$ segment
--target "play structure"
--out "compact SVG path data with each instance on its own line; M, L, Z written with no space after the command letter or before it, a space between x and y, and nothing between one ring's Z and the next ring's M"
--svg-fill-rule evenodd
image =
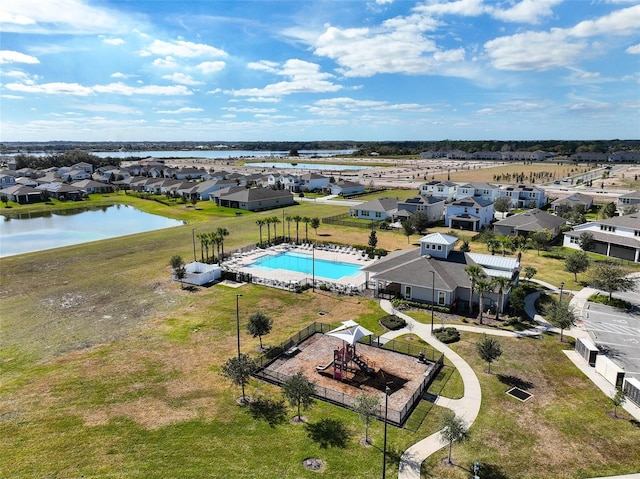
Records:
M339 338L343 341L342 347L334 350L333 360L325 365L316 366L317 371L324 371L333 365L333 378L340 380L344 379L346 373L355 373L359 370L369 375L376 375L375 365L363 355L356 353L356 344L359 339L374 334L351 320L342 323L342 326L328 332L327 335Z

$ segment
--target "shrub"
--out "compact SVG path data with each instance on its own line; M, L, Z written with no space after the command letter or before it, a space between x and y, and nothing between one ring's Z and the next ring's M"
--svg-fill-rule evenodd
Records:
M431 310L431 304L421 303L413 301L401 299L395 299L392 302L393 307L399 310L416 309ZM438 305L434 305L433 309L438 312L447 313L451 312L450 308Z
M403 319L395 315L389 315L382 318L380 322L384 327L390 330L397 330L402 328L406 326L406 321Z
M594 302L621 309L628 309L632 307L631 303L618 298L612 298L610 301L607 295L602 295L598 293L591 295L588 299L588 301Z
M434 334L438 340L446 344L456 342L460 340L460 333L456 328L452 327L448 327L446 328L442 327L434 330Z

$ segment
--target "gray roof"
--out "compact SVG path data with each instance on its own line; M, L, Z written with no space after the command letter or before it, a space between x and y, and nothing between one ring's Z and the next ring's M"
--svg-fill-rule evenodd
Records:
M523 231L533 231L543 229L547 229L552 230L566 223L565 219L545 212L539 209L535 208L507 218L497 222L493 226L510 226Z
M580 204L588 205L592 204L593 200L592 196L586 195L578 192L566 197L557 199L551 203L552 205L571 204L577 203Z
M570 237L579 238L582 233L590 233L597 242L608 243L635 248L640 248L640 239L632 237L618 235L614 233L610 233L601 231L596 231L584 230L578 231L572 230L565 233L565 235Z
M640 230L640 213L632 213L627 215L605 219L597 221L598 225L599 224L610 226L615 226L632 228Z
M478 207L486 207L492 204L490 200L479 197L467 197L452 202L451 205L457 206Z
M439 203L443 203L445 200L441 197L436 197L430 194L428 195L420 195L406 199L406 200L397 202L400 204L404 203L411 204L422 204L429 205Z
M485 182L469 182L459 186L459 188L470 188L487 190L498 189L498 186Z
M293 194L286 190L276 190L269 188L242 188L238 191L230 191L229 193L220 195L220 197L225 199L250 203L251 202L269 199L280 198L293 198Z
M637 191L633 191L624 195L619 196L619 198L629 198L640 199L640 190L635 190Z
M398 203L397 199L385 197L376 199L363 203L352 208L363 211L375 211L386 212L391 211L397 208Z

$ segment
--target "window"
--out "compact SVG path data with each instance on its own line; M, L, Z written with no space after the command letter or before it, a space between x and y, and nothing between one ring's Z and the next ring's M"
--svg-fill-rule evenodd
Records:
M636 236L636 237L640 236L640 230L635 230L634 232L634 236Z
M376 218L380 218L382 217L382 213L380 212L375 212L375 216Z
M436 249L436 245L435 244L431 244L430 246L432 250L435 250Z
M361 216L365 216L368 217L369 215L369 211L361 211Z
M464 209L464 213L467 213L468 212L468 208L466 206Z
M412 297L412 290L411 286L406 286L405 289L405 299L410 300Z
M480 209L478 208L476 208L475 211L476 214L479 214L480 213Z
M438 251L442 251L442 245L437 245L437 249Z
M446 293L442 291L439 291L438 294L438 304L441 305L445 305L446 295Z

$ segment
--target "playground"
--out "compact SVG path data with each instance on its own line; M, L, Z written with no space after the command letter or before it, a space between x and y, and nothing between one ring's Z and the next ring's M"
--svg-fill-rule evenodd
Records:
M326 334L316 333L300 343L289 352L267 366L264 374L279 382L301 370L308 379L315 382L317 395L327 400L351 407L358 396L364 393L378 396L381 406L384 405L386 388L389 388L388 406L389 421L401 424L420 397L425 387L425 376L436 367L433 362L420 361L416 358L379 347L372 346L355 341L351 344L342 338Z

